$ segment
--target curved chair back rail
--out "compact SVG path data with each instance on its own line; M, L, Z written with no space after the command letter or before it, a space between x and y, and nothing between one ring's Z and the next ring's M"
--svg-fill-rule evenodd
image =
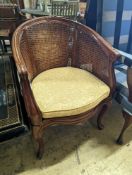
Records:
M97 112L100 113L98 119L98 127L101 128L100 122L102 117L100 117L106 110L108 104L111 100L112 94L115 88L115 78L112 63L120 56L101 36L91 29L79 23L66 19L58 17L39 17L26 22L17 28L14 34L12 44L14 57L20 78L22 90L27 112L33 126L33 135L39 145L38 150L38 154L42 157L43 144L42 137L43 129L49 125L56 124L70 124L77 123L88 118ZM30 84L35 77L42 72L53 68L62 67L66 66L70 66L78 68L84 69L91 72L97 77L104 82L110 87L111 92L109 96L93 109L81 114L75 116L69 117L56 118L48 119L42 119L42 114L34 98L33 93L31 89Z

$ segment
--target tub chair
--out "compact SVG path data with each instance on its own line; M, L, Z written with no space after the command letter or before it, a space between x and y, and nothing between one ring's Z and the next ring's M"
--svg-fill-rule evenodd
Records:
M120 56L101 36L91 29L79 23L59 17L39 17L26 22L17 28L14 34L12 43L14 59L16 64L20 81L22 96L23 96L26 108L32 127L32 134L36 144L36 151L38 159L42 157L44 148L43 135L45 128L54 125L73 125L85 121L91 117L98 114L97 125L99 129L103 129L103 125L101 121L104 113L111 103L112 95L115 89L115 78L112 63Z

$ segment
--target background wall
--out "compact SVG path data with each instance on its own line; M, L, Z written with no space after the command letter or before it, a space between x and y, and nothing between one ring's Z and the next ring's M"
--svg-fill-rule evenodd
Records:
M108 0L103 0L102 9L103 10L102 15L102 26L101 33L103 37L107 40L113 45L114 43L114 38L116 29L118 29L118 33L119 31L119 27L121 24L120 34L119 45L119 49L126 51L127 50L128 38L130 30L131 21L132 15L132 0L122 0L122 4L121 5L121 0ZM117 10L120 17L122 14L122 20L120 23L119 20L117 18ZM121 12L121 8L123 8L123 13ZM131 54L132 52L132 47L130 50ZM120 1L120 8L119 5L119 1ZM97 0L99 1L101 0Z
M132 53L132 47L128 48L129 39L131 43L132 38L129 38L130 33L131 31L131 36L132 34L132 30L130 31L131 21L132 15L132 0L87 0L88 5L90 1L90 3L91 5L87 12L86 17L87 17L86 21L88 21L88 25L92 28L96 30L96 22L97 24L97 31L109 42L115 47L128 52ZM32 0L24 0L25 4L25 7L29 7L31 2L30 1ZM118 46L118 42L119 40L119 44Z

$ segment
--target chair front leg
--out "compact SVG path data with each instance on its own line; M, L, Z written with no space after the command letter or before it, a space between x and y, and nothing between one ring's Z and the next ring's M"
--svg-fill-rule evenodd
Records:
M43 155L44 151L44 146L43 133L43 129L41 125L40 126L38 125L39 126L35 125L37 126L32 126L32 132L33 138L35 142L36 156L38 159L41 159Z
M129 127L132 122L132 116L127 113L128 112L122 111L123 115L125 121L123 127L119 136L116 142L116 143L121 145L122 143L123 145L123 137L124 133L128 127Z
M30 119L30 120L32 127L32 131L33 139L35 140L36 144L37 158L41 159L43 154L44 146L43 139L43 135L42 118L42 114L38 107L34 98L33 93L31 89L30 84L28 78L28 74L26 73L20 75L22 88L22 94L25 94L23 95L26 108L26 110Z

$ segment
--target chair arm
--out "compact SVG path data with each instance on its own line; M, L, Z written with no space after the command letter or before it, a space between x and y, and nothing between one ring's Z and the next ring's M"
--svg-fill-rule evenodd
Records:
M29 81L27 72L24 72L20 74L20 82L22 90L22 93L26 109L29 119L30 118L32 126L33 125L40 125L42 121L42 115L36 102L34 96L30 85L30 81Z
M127 66L128 67L127 70L127 80L129 95L128 99L131 103L132 101L132 55L122 51L118 50L117 50L121 55L121 63Z
M100 35L95 31L89 28L86 30L89 30L93 36L94 40L96 40L96 41L102 50L106 53L112 57L109 58L113 61L115 61L118 57L119 59L121 55L118 51L118 50L112 47L111 44L110 44Z
M96 34L98 37L98 42L100 42L100 46L104 48L106 49L104 49L106 53L108 52L110 56L110 60L113 62L120 58L121 56L120 52L117 51L119 50L117 50L110 45L103 37L97 34Z
M24 101L27 113L29 118L30 118L32 125L37 124L35 125L40 125L42 121L41 113L38 106L37 105L32 92L30 85L29 76L25 63L21 54L20 49L21 48L17 47L19 41L15 39L17 38L15 37L16 33L15 32L14 35L12 42L12 47L15 63L17 68L18 74L20 78L20 82L22 94Z
M77 44L78 49L76 55L77 60L80 67L86 67L87 70L90 71L96 76L104 82L109 86L111 90L111 95L114 91L116 86L115 76L114 73L113 64L120 56L119 52L116 50L96 32L86 26L84 26L80 24L77 28L78 28L78 33L77 40L78 46Z
M132 65L132 55L127 53L123 51L121 51L117 49L116 50L120 53L121 57L121 60L120 58L121 63L127 65L125 66L131 67Z

